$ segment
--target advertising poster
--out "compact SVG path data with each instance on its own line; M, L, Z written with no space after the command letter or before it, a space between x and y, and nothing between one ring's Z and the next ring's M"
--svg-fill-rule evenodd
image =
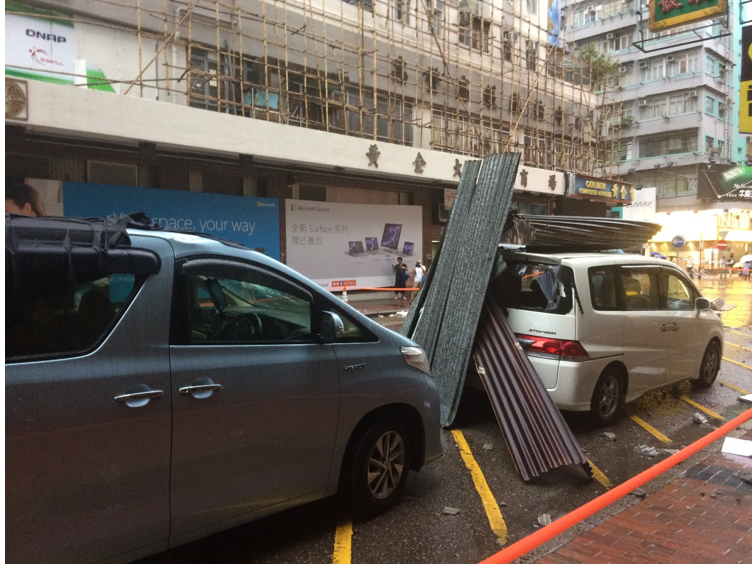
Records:
M742 28L740 78L740 102L739 106L740 116L740 133L745 134L752 134L752 25L748 25Z
M723 201L732 201L752 203L752 167L741 165L704 165L699 167L698 180L698 197Z
M622 218L628 220L656 223L656 187L651 187L636 190L632 204L624 206L622 210Z
M422 208L418 206L350 204L293 200L285 200L287 264L327 289L340 289L344 286L375 287L392 287L395 279L392 269L398 256L402 257L411 274L417 260L422 258Z
M279 260L280 254L279 212L277 199L246 197L194 192L32 179L27 179L27 183L37 192L45 215L59 215L79 217L96 217L144 212L152 221L166 229L201 232L239 243Z

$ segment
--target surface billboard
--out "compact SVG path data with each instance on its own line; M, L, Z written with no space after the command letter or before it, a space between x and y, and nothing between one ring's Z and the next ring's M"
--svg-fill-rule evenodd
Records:
M698 175L698 197L701 198L722 201L731 201L752 203L752 167L743 165L700 165Z

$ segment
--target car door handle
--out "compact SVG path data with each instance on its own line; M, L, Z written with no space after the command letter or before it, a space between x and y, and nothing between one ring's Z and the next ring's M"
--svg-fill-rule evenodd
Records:
M136 387L131 388L132 392L127 392L121 395L115 396L114 399L116 402L123 403L130 407L140 407L146 405L151 399L163 396L163 391L150 389L145 385L136 385Z
M209 391L215 391L222 390L223 386L220 384L203 384L199 385L194 385L180 388L178 392L182 395L185 395L206 392Z
M666 332L673 332L678 330L679 329L679 325L675 323L665 323L661 325L661 331Z

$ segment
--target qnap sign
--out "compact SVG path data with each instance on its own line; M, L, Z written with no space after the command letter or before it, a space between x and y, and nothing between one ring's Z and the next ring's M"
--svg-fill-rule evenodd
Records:
M48 41L59 43L67 42L67 40L64 36L60 36L31 29L26 29L26 35L29 37L42 39Z

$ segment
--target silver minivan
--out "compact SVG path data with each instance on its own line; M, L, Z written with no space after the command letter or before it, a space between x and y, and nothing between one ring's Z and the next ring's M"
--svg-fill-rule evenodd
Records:
M381 327L281 263L241 247L198 235L124 228L123 220L115 225L61 218L27 218L6 215L6 560L10 562L126 561L155 553L259 517L343 491L350 494L357 510L374 514L394 504L411 470L441 456L438 394L423 351L412 341Z
M616 421L620 405L655 389L690 378L696 386L707 387L713 385L720 366L724 331L721 318L682 270L668 261L636 255L609 253L554 253L505 252L506 269L492 284L492 292L508 312L508 321L549 393L560 409L589 412L595 422L604 425Z

